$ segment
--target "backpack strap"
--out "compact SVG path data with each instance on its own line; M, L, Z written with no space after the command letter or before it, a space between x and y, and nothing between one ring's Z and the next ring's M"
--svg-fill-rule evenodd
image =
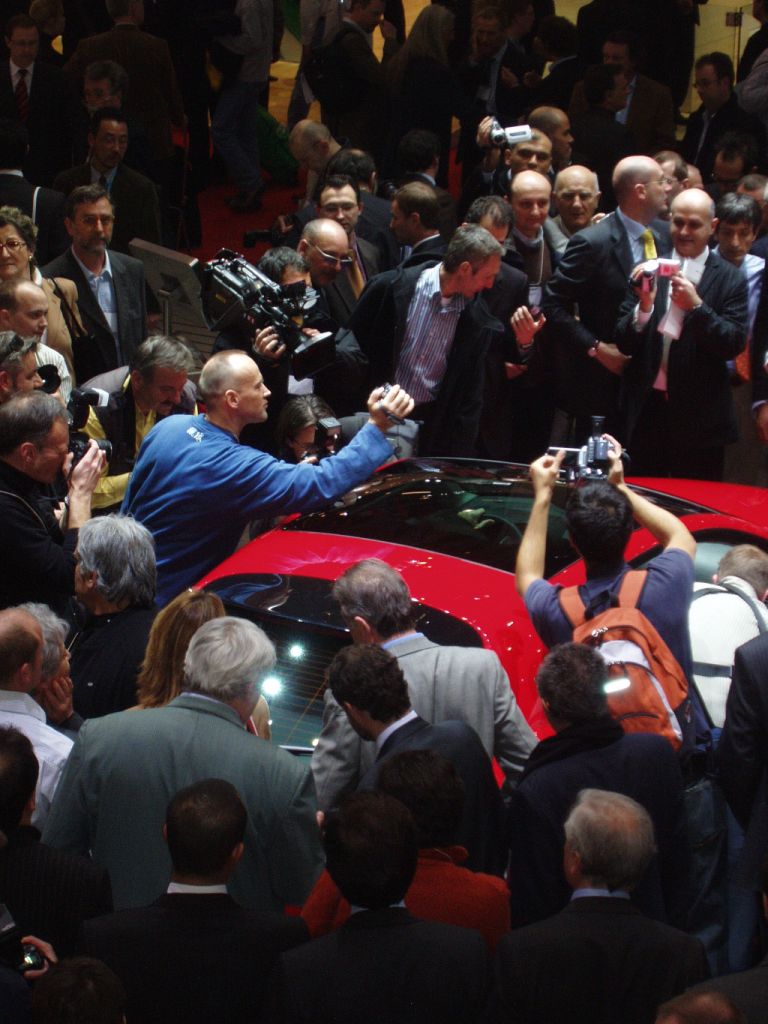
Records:
M695 591L692 598L692 602L706 595L721 593L725 591L738 597L748 605L753 613L759 634L767 633L768 629L761 613L765 606L755 598L736 587L730 584L724 583L720 583L715 586L708 588Z
M572 628L574 628L586 621L586 608L580 595L578 586L563 588L559 591L558 596L561 610Z
M616 599L618 607L636 608L646 581L647 575L647 570L630 570L624 575L619 586Z

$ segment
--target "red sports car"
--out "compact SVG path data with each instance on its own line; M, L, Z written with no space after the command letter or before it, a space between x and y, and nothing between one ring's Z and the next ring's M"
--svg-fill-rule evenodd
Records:
M298 516L253 540L201 580L199 585L220 594L230 613L253 619L273 638L279 655L274 674L262 685L272 710L274 742L309 749L321 730L324 667L349 637L330 594L331 583L347 568L361 559L378 556L401 572L420 608L419 627L435 642L489 647L499 654L521 707L537 733L549 732L536 696L534 674L545 652L514 586L515 559L533 499L527 467L498 463L420 458L388 465L328 510ZM709 581L725 549L736 544L753 543L768 551L768 496L765 491L747 487L680 480L632 480L631 484L683 519L697 539L696 579ZM551 581L568 585L584 581L584 569L568 540L564 512L567 484L557 488L550 515L545 574ZM657 544L646 530L636 529L626 554L635 567L659 553Z

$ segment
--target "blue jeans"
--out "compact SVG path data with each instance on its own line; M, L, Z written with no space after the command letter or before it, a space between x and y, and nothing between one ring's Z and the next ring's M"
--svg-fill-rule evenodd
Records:
M257 135L257 116L259 83L234 82L221 92L213 115L211 132L214 144L225 163L230 177L242 192L253 191L262 185L261 171Z

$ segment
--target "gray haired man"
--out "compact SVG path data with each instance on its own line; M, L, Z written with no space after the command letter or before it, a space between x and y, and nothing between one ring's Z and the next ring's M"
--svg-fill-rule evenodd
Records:
M116 909L146 905L167 887L172 865L161 831L168 800L180 789L208 777L221 777L236 787L248 811L244 855L228 886L233 899L250 909L277 910L304 901L322 867L313 783L308 766L285 752L253 737L245 727L258 699L260 684L276 658L272 643L255 624L225 616L205 624L194 634L185 659L185 690L166 707L119 714L85 722L78 735L43 840L51 846L83 853L90 849L95 862L109 869Z
M85 626L76 633L70 645L74 708L85 719L128 709L136 703L136 680L155 613L156 568L153 538L147 529L129 517L111 515L90 520L80 531L76 555L75 594L89 615Z
M90 409L84 433L96 440L109 440L112 445L112 457L95 490L93 504L94 509L116 511L122 502L141 442L158 421L172 414L194 414L196 410L196 387L187 377L197 368L197 359L187 345L173 336L153 336L144 341L137 349L130 364L92 378L84 386L108 391L109 399L107 406Z

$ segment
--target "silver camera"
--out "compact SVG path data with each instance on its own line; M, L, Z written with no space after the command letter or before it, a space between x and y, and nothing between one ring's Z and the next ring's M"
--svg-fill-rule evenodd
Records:
M489 135L492 145L503 149L512 147L522 142L529 141L532 137L532 131L529 125L520 125L503 128L498 121L494 120L491 126Z

